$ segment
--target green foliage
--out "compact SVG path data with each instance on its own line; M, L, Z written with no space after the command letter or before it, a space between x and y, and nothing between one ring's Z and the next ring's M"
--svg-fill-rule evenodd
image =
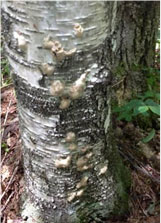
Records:
M8 59L3 58L1 62L1 71L2 73L1 77L2 87L4 87L10 85L12 83L10 75L10 69L9 64L7 60Z
M143 72L146 77L147 85L148 90L153 91L151 90L155 91L159 91L160 75L160 70L158 68L158 64L154 67L145 67L141 65L133 64L132 66L132 70L134 71ZM158 63L158 61L155 62ZM159 64L160 66L160 63Z
M125 77L125 74L126 66L124 62L121 62L115 69L113 72L114 73L116 77L121 78Z
M9 152L9 149L6 143L2 143L1 146L1 147L5 152Z
M130 121L138 115L141 114L141 115L146 117L150 117L151 113L155 114L159 116L160 114L160 107L158 103L153 100L157 99L157 101L159 97L159 93L155 93L151 91L148 91L144 94L135 99L133 99L123 105L124 106L119 107L115 107L113 111L117 113L118 113L118 120L124 120L129 122Z
M149 68L134 64L133 66L133 70L142 72L146 75L147 87L147 91L146 91L141 95L135 95L135 97L129 101L123 102L125 103L121 106L114 107L113 112L118 114L117 119L118 120L124 120L128 122L133 121L137 121L137 123L141 123L142 122L144 127L142 128L146 129L147 127L151 127L154 125L151 123L155 122L156 124L156 121L160 115L160 104L159 106L160 96L159 90L160 74L159 69L155 68ZM153 130L148 134L148 136L143 139L143 142L146 143L148 142L154 137L155 133L155 129L151 129Z
M160 75L160 71L158 69L154 68L145 68L142 70L144 70L147 77L147 85L149 90L158 91L159 89Z
M9 65L7 60L5 59L3 59L1 63L3 72L4 77L5 76L9 75Z
M12 82L10 75L10 68L8 60L6 59L4 55L4 50L2 45L0 49L1 55L1 87L5 87L11 84Z
M150 133L149 133L147 137L143 138L143 140L141 140L145 143L149 142L155 135L155 129L152 129Z

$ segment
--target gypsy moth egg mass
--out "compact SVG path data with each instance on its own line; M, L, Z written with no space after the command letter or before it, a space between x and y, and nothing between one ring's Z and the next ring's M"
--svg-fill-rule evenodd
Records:
M27 49L27 45L28 45L27 41L23 35L18 31L14 31L13 34L13 36L17 41L18 48L22 50L22 51L26 51Z
M63 51L65 52L65 56L71 56L76 52L76 48L74 48L68 51Z
M84 171L88 170L88 169L92 168L92 165L91 164L89 165L77 166L77 170L81 172Z
M77 22L74 26L75 35L78 37L82 37L83 32L84 30L80 24L78 23Z
M55 162L55 166L58 168L65 168L69 167L69 166L71 162L71 156L66 157L68 158L63 159L61 158L56 160Z
M76 188L78 188L78 189L82 187L85 187L87 185L88 177L89 176L85 176L85 178L84 176L78 184L77 182Z
M60 49L62 47L60 42L59 41L55 41L54 44L54 46L58 49Z
M94 154L91 152L89 153L88 153L84 156L88 159L92 157L91 156Z
M81 97L83 92L83 86L74 85L70 87L69 94L72 99L77 99Z
M52 75L54 71L54 66L50 66L49 64L45 63L44 62L41 66L41 71L42 69L43 74Z
M25 38L23 37L25 36L19 35L17 38L18 42L18 46L21 50L26 51L27 49L27 42Z
M58 60L56 61L61 61L67 56L71 56L76 52L76 48L74 48L68 51L65 51L63 47L61 45L59 41L55 41L51 49L51 51L53 55L54 59Z
M72 192L68 194L67 201L70 202L76 197L76 192Z
M72 99L77 99L81 97L84 91L86 83L86 78L88 74L88 72L87 72L83 74L75 81L75 83L70 87L69 91L69 94Z
M51 49L53 47L54 43L54 41L52 41L50 36L46 36L48 37L44 38L43 43L43 47L46 49Z
M64 49L60 47L57 47L53 46L51 50L53 54L53 57L58 61L62 61L65 57Z
M90 148L88 145L86 146L85 146L81 148L81 152L83 153L87 152Z
M56 96L61 96L63 93L65 87L63 83L59 80L57 80L53 82L50 88L50 91L51 95Z
M72 150L76 150L77 149L77 145L74 143L73 143L69 145L69 149Z
M77 191L76 195L77 197L81 197L83 195L84 191L84 189L80 189L82 190Z
M104 166L100 169L100 170L98 175L102 175L105 174L108 168L108 166L106 165Z
M75 133L73 132L68 132L66 136L66 140L65 138L66 142L71 142L75 141L76 137Z
M62 99L60 103L59 109L60 108L61 109L65 109L69 107L70 106L71 100L69 99Z
M88 160L86 159L88 158L82 157L78 159L76 163L76 164L78 168L81 167L86 164Z

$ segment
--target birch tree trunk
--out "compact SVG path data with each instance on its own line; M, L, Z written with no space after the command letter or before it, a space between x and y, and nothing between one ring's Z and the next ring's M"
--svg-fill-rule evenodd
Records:
M2 1L3 15L2 21L5 39L5 46L9 61L13 69L13 76L17 97L23 147L24 164L27 193L32 203L38 209L32 209L27 205L28 217L28 222L32 222L33 217L37 222L53 223L90 222L94 220L98 222L112 214L118 215L124 213L128 208L127 189L129 185L129 176L121 161L114 144L110 119L110 105L112 70L122 62L129 68L135 58L138 63L145 58L146 53L150 54L151 46L141 54L139 40L142 44L142 49L151 43L155 35L146 34L148 28L142 29L145 24L145 11L140 15L139 26L136 18L146 5L149 10L152 8L148 21L155 15L156 3L150 8L151 3L101 2L72 2L52 1L44 2ZM134 85L141 82L139 78L132 78ZM145 41L140 41L145 32ZM149 29L153 30L153 19Z

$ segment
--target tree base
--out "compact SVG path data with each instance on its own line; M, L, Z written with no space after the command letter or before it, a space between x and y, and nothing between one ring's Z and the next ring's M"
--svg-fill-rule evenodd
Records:
M28 198L26 193L22 195L21 200L22 203L21 206L20 214L22 218L24 221L24 223L34 223L32 222L40 223L44 223L44 222L41 217L41 215L39 209L35 207L33 203L30 201L29 196Z

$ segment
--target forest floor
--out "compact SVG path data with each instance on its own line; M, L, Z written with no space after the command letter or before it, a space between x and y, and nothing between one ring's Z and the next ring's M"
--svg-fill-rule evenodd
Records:
M116 130L115 132L120 153L123 158L125 165L131 170L132 182L130 193L129 206L129 212L123 219L110 219L104 222L109 223L115 222L116 223L160 223L160 207L159 190L160 154L159 152L160 148L160 132L158 131L153 139L147 144L142 143L141 140L145 135L144 131L133 124L120 121L118 121ZM22 160L21 143L19 128L19 123L16 105L17 105L15 94L12 84L1 88L1 98L2 102L1 107L2 154L1 164L2 186L1 216L2 223L21 223L23 222L19 215L20 201L20 197L24 190L24 181Z

